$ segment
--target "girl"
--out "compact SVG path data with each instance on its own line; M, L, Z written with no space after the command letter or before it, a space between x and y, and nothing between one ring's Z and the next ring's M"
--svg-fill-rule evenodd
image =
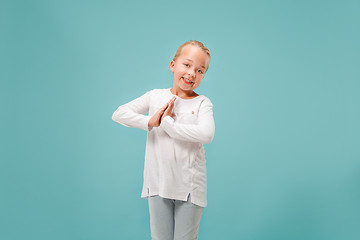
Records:
M139 128L147 131L147 138L143 178L142 198L148 199L150 218L151 235L153 240L188 240L197 239L200 220L204 208L207 204L206 196L207 186L205 153L203 144L211 142L214 136L215 128L213 116L213 105L207 96L197 94L193 91L198 87L208 69L211 56L209 50L199 41L191 40L181 45L170 63L170 69L173 74L173 88L151 90L132 101L117 108L112 117L114 121L125 126Z

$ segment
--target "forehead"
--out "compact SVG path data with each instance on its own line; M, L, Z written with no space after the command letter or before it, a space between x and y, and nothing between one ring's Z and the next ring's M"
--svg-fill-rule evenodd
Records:
M186 45L182 50L180 55L178 56L183 60L189 60L198 64L202 66L206 66L209 59L209 56L199 47L192 45Z

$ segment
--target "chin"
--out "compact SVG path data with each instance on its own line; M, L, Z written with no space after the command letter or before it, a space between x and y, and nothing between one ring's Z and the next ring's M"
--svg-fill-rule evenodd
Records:
M195 89L192 87L179 87L184 91L191 91Z

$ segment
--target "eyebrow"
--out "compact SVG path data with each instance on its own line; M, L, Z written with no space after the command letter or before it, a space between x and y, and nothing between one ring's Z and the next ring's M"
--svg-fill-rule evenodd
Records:
M194 62L190 59L186 59L184 60L188 60L192 62ZM205 66L201 66L201 67L205 69Z

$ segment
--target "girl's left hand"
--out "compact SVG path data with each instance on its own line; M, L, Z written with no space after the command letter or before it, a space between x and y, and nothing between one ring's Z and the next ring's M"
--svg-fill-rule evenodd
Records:
M176 115L173 112L174 103L176 99L176 97L173 97L173 98L169 103L166 109L161 118L160 122L163 121L161 120L167 116L173 117Z

